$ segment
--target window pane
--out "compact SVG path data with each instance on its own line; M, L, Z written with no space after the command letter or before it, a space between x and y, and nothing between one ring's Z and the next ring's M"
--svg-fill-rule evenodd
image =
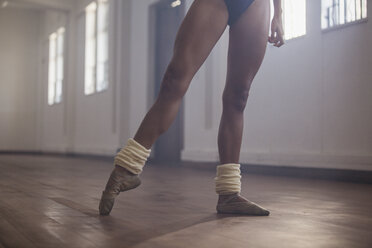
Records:
M57 39L57 80L63 80L64 70L64 30L62 27L60 30L59 28Z
M105 81L104 83L105 77L104 79L105 75L104 69L105 71L104 64L102 63L98 63L97 66L97 90L98 92L103 90L104 89Z
M54 103L55 95L55 90L56 70L55 72L56 64L56 33L54 33L49 36L49 59L48 78L48 104L51 105Z
M56 92L55 101L56 103L60 103L62 99L62 82L64 81L60 80L57 80L56 83Z
M56 35L57 33L57 40L56 45L57 43L56 54L56 65L55 94L55 103L57 103L61 102L62 98L62 86L64 74L64 35L65 29L62 27L57 30Z
M96 62L96 42L95 38L88 38L90 39L86 40L85 59L86 66L95 66Z
M362 4L361 2L362 8L362 18L367 18L367 0L362 0Z
M339 16L338 24L344 24L346 20L345 19L345 12L346 10L345 5L345 1L343 0L338 0L339 2L338 16Z
M108 33L106 32L102 32L104 33L99 33L98 37L97 52L97 58L98 62L103 62L107 60L108 58Z
M356 11L355 0L348 0L347 3L347 21L350 22L355 21L356 19Z
M104 0L99 0L98 3L98 32L102 31L106 29L107 29L108 25L108 2Z
M48 104L51 105L54 103L55 95L55 65L54 61L50 61L49 64L49 71L48 88Z
M284 25L284 29L285 39L290 39L301 36L306 34L306 0L284 0L283 3L283 11L284 15L283 17Z
M55 79L59 80L62 80L63 78L63 57L61 56L60 55L57 59L57 78Z
M98 0L98 22L97 24L98 28L97 33L98 31L97 38L97 91L102 91L108 87L108 53L109 49L108 40L108 12L109 10L108 5L108 1L102 0Z
M57 103L61 102L62 98L62 84L64 76L63 63L63 58L64 57L61 56L57 57L57 70L56 87L56 93L55 100Z
M86 11L86 25L85 27L86 31L85 38L85 77L84 90L85 94L90 94L94 93L95 89L95 78L96 56L96 10L97 6L96 2L93 2L87 6Z
M95 32L96 14L96 7L97 7L95 2L92 2L86 9L86 37L92 38L95 36L96 30Z
M63 55L64 47L64 28L60 28L58 31L57 40L58 40L57 43L58 44L57 53L59 55Z
M330 1L332 0L322 0L321 23L321 25L323 29L328 27L329 25L330 27L329 22L329 13L328 9L330 5Z
M91 94L95 92L94 86L95 74L95 67L86 67L85 80L85 89L84 91L86 95Z
M97 90L98 92L108 88L108 61L105 62L101 63L100 62L97 66Z
M92 38L87 40L86 44L85 65L85 93L88 94L94 93L95 89L95 73L96 61L96 57L95 52L96 54L95 43L96 43L94 38Z
M108 84L108 33L104 32L99 34L98 38L97 59L97 91L101 91L107 88Z

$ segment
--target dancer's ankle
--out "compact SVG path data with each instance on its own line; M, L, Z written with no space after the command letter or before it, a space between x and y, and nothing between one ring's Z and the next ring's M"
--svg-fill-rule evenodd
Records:
M131 175L137 175L135 174L123 167L119 165L115 165L115 170L120 171L118 172L123 173Z
M220 194L218 198L218 204L225 202L232 198L236 197L240 194L238 193L232 193L230 194Z

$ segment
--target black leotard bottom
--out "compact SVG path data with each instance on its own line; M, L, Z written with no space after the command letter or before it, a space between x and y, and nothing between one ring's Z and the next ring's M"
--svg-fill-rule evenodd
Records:
M228 20L228 25L232 26L239 18L244 12L252 3L255 0L224 0L226 4L228 11L229 15Z

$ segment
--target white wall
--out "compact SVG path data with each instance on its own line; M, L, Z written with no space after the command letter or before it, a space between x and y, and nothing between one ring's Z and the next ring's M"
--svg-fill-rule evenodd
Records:
M37 99L39 95L37 88L37 73L39 57L38 56L39 30L39 17L40 13L37 11L27 11L20 9L0 9L0 150L39 150L36 146L37 140Z
M372 76L371 71L372 45L372 28L371 21L328 32L321 32L320 27L320 0L316 1L307 1L307 36L288 41L286 45L280 49L269 47L263 64L252 86L245 115L245 129L241 157L241 163L337 168L364 169L372 170ZM221 106L222 87L224 83L226 69L227 34L225 33L220 43L194 81L186 97L185 149L182 154L184 160L218 161L216 139ZM208 95L206 88L214 94L210 102L204 102ZM371 4L368 0L369 14L372 13ZM213 115L208 115L211 110Z

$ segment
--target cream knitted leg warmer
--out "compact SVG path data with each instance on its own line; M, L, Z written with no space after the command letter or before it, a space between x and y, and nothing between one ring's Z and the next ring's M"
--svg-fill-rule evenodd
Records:
M269 211L252 202L241 196L240 197L241 185L240 164L235 164L231 163L217 166L217 175L215 179L216 187L216 191L219 196L219 200L216 209L218 213L232 214L251 215L256 215L265 216L269 215Z
M240 169L240 164L228 163L230 164L225 164L217 166L217 174L215 179L216 189L216 193L220 195L227 195L236 193L240 193L241 189L241 185L240 178L241 180Z
M145 164L145 163L151 152L151 150L144 147L133 139L129 139L126 146L120 150L117 154L114 160L114 164L120 166L137 175L141 173Z

